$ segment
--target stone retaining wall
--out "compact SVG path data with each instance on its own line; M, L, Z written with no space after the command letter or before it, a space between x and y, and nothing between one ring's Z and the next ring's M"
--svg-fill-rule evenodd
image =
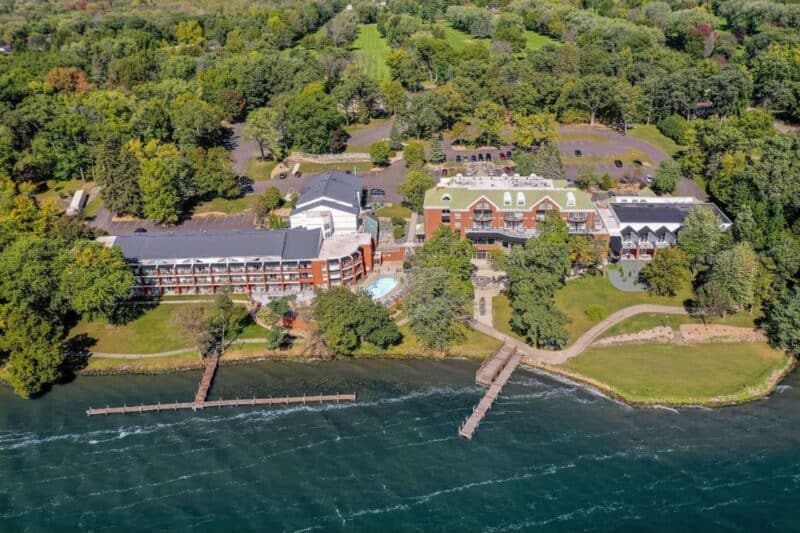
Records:
M623 334L601 339L595 342L592 346L610 346L622 344L637 343L645 343L660 342L669 343L674 342L674 333L671 327L660 326L655 328L645 330L635 333Z
M313 154L297 152L293 152L286 160L295 163L310 163L329 164L340 163L367 162L371 161L370 154L358 152L335 154Z
M680 326L680 333L685 343L696 343L722 341L727 342L759 342L766 341L766 335L762 330L754 328L739 327L714 324L705 325L701 324L684 324Z

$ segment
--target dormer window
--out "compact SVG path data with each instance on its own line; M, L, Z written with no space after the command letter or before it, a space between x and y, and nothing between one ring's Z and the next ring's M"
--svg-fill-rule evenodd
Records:
M523 207L526 203L526 201L525 196L523 192L517 192L517 206L519 207Z
M503 205L506 206L510 206L512 203L511 193L509 192L504 192L503 197Z
M441 198L442 201L448 202L452 200L451 196L448 194L444 194Z

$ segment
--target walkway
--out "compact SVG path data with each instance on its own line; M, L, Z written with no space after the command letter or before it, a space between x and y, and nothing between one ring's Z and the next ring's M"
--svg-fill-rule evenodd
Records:
M628 307L615 312L591 328L566 349L560 350L547 350L535 348L494 328L475 320L468 322L471 327L480 332L506 342L517 348L518 352L525 356L525 362L556 364L561 364L569 359L582 353L603 333L620 322L634 315L647 313L670 314L688 314L687 310L683 307L648 304L641 304Z
M122 359L141 359L165 357L173 356L195 351L195 347L184 348L168 351L153 353L124 353L90 352L91 356L99 358ZM268 342L266 338L250 338L248 339L238 339L231 344L255 344Z
M513 352L510 359L506 363L501 372L493 382L471 415L459 429L459 436L463 437L467 439L471 439L478 426L507 382L511 375L519 364L522 357L518 352Z

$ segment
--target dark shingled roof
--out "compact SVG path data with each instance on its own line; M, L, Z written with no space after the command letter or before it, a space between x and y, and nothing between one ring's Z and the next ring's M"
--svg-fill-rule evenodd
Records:
M711 210L719 219L722 224L731 224L730 220L714 203L708 202L706 203L679 204L615 203L610 204L620 222L624 224L648 224L683 223L686 217L693 208L701 205Z
M318 256L321 245L321 230L289 229L291 230L255 230L211 232L163 233L141 233L116 237L113 245L122 247L125 257L133 259L170 259L224 257L259 256L280 257L287 260L312 259Z
M360 207L357 194L361 192L363 187L362 179L360 177L337 171L330 171L312 176L308 179L301 189L299 199L297 203L299 205L326 197L331 199L350 204L358 210Z

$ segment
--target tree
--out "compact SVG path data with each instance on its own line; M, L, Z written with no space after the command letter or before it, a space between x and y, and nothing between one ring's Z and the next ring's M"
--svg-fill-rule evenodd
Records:
M398 111L404 108L407 100L407 98L405 90L400 82L396 80L384 82L381 87L384 105L388 113L392 115L397 115Z
M172 114L172 123L174 130L174 139L183 147L201 147L208 148L218 143L222 137L221 114L219 109L198 98L191 98L177 106Z
M230 338L234 338L241 333L247 312L243 307L237 307L233 302L230 295L231 290L227 287L215 295L214 303L210 308L193 306L181 308L174 317L174 325L182 330L187 339L192 341L196 346L201 359L215 353L220 353L226 348L226 341Z
M140 172L139 162L134 154L113 137L109 137L96 148L93 171L94 178L100 187L100 195L105 206L114 214L138 216L142 213L142 195L138 180Z
M108 316L114 306L130 297L134 284L133 275L127 265L121 249L117 247L107 247L100 243L91 241L79 241L59 259L60 271L60 290L64 299L74 311L92 317L98 313Z
M607 111L614 106L614 79L607 76L595 74L591 74L581 78L573 85L569 87L565 97L570 106L588 111L590 115L590 124L594 125L597 114Z
M689 257L694 266L709 264L713 256L721 247L724 243L723 231L720 226L720 221L710 208L703 206L697 206L691 210L684 221L684 225L678 235L678 244Z
M414 170L407 173L405 181L399 186L399 192L405 196L410 207L416 212L421 212L423 207L424 199L426 191L434 187L434 182L433 178L428 172L421 170Z
M407 168L419 167L423 165L425 161L424 147L421 142L414 141L410 141L404 146L403 155L405 162Z
M131 141L130 147L139 160L141 170L139 185L141 189L143 206L142 211L147 218L160 223L176 223L183 212L184 204L186 199L191 172L191 168L188 162L180 153L174 144L161 144L154 140L143 146L139 143Z
M437 266L430 266L417 269L412 276L404 302L404 309L410 320L410 327L423 345L432 349L443 350L464 337L463 323L468 317L466 309L469 300L462 287L460 280L444 268Z
M680 180L681 176L680 166L672 159L665 159L658 164L653 183L653 188L659 193L670 193L674 192Z
M178 23L175 32L176 37L179 44L190 45L201 45L204 41L203 29L196 20L186 20Z
M421 267L442 267L462 282L462 286L466 294L472 295L472 285L469 280L472 272L472 265L471 261L475 253L475 246L468 240L462 240L459 233L452 230L446 226L441 226L434 233L422 246L417 249L416 256Z
M722 251L717 255L705 280L698 291L698 301L700 308L711 314L718 314L722 316L743 309L752 309L758 298L757 290L759 285L761 270L758 258L749 243L743 242L736 245L731 249Z
M518 147L526 149L534 146L538 146L544 143L554 141L557 128L557 123L556 118L553 114L545 113L529 115L515 114L514 119L516 127L511 141Z
M289 339L284 327L280 323L275 323L267 330L265 346L267 350L277 350L286 345Z
M573 267L580 269L590 269L597 268L602 264L604 251L607 247L605 241L599 240L589 237L585 237L581 235L571 235L568 241L569 247L569 256Z
M282 159L286 146L286 117L284 113L274 108L262 107L249 113L246 122L244 133L245 139L255 141L259 148L262 160L266 158L267 153L276 160Z
M387 141L379 141L372 144L369 150L372 163L377 166L386 166L389 164L391 153L390 143Z
M766 330L772 343L781 348L785 349L791 354L797 357L800 353L800 287L796 286L792 289L787 291L770 306L767 313Z
M283 198L280 190L276 187L272 186L265 190L265 192L256 198L254 205L256 216L261 220L282 204Z
M365 292L355 293L343 286L336 286L329 289L317 291L311 306L314 317L319 327L320 333L328 349L335 354L351 354L361 346L362 342L367 342L381 349L400 342L402 335L384 306L376 302Z
M219 146L205 150L199 147L187 153L187 158L192 167L192 177L191 182L194 196L202 198L220 197L225 198L235 198L241 196L242 191L232 167L231 153L223 147Z
M677 292L691 277L689 269L689 259L686 253L679 248L667 248L659 251L655 258L644 266L640 273L640 279L646 284L648 292L658 295L667 296L675 296Z
M289 98L288 105L288 115L292 119L288 122L287 131L291 143L300 149L313 153L326 153L331 150L332 142L335 135L344 123L344 117L337 109L336 103L330 95L325 92L321 83L315 82L309 84L299 93Z
M441 136L436 135L431 138L430 142L430 146L428 160L434 163L443 163L446 159L446 155L443 148Z
M62 342L63 332L60 326L42 318L24 308L10 307L0 309L0 352L9 354L7 364L9 382L17 394L26 398L39 393L49 384L58 379L63 358Z

